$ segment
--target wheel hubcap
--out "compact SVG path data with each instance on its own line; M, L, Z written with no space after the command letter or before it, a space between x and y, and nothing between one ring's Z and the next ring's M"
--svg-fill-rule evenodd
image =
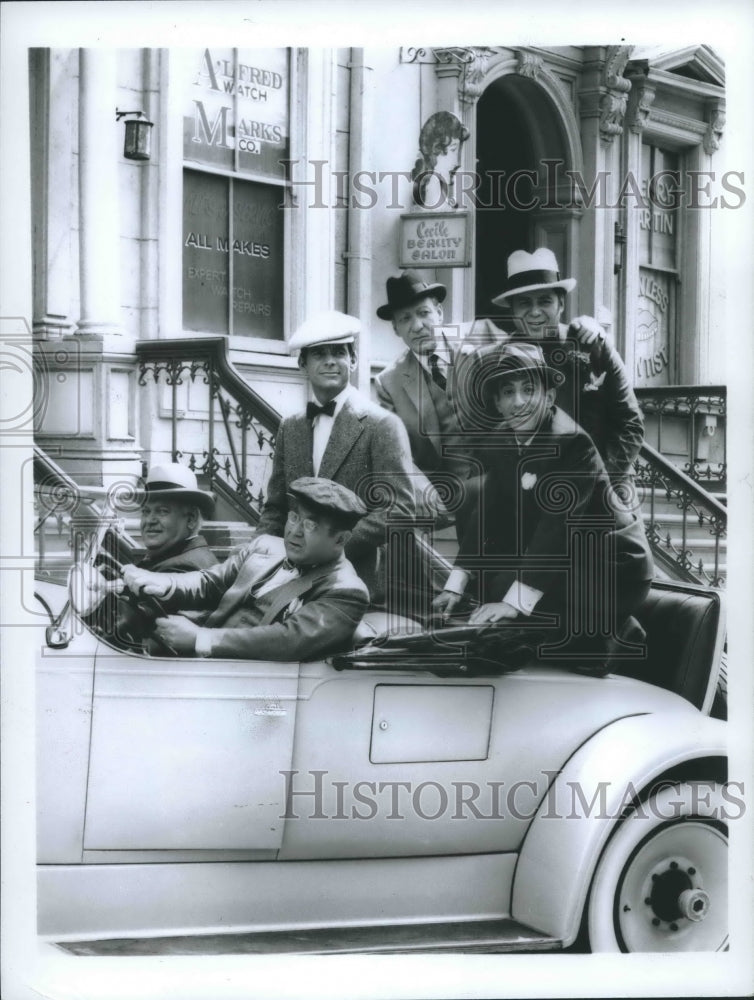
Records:
M616 906L616 922L627 950L716 950L725 946L727 918L727 837L713 824L689 821L670 825L658 831L638 846L625 867Z

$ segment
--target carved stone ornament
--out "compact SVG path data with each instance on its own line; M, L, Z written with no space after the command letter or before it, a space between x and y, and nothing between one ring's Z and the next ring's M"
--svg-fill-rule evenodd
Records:
M528 78L536 80L541 73L544 67L544 62L541 56L533 53L520 50L517 52L518 64L517 71L518 75Z
M607 46L603 77L603 86L606 88L600 99L600 131L603 141L611 143L616 135L621 135L623 131L623 121L628 103L628 95L631 89L631 82L622 75L629 58L631 46Z
M631 130L635 133L641 133L643 130L649 118L651 107L656 95L655 89L643 83L639 88L636 101L629 123Z
M726 122L725 109L721 103L713 105L709 119L707 130L703 139L703 148L709 156L719 149Z

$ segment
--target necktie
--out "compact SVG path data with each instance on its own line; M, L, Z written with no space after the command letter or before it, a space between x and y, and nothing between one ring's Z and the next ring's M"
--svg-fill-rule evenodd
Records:
M440 369L439 360L440 360L438 354L432 353L429 358L431 378L436 385L444 391L446 388L447 382L445 377Z
M333 417L336 405L335 400L330 400L330 401L321 406L313 402L308 402L306 408L306 415L307 419L312 420L316 417L322 414Z

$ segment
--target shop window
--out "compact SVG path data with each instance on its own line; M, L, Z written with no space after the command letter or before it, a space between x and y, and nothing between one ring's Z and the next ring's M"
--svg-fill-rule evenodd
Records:
M279 161L289 158L289 52L285 49L211 49L187 51L183 57L184 101L183 124L183 326L185 330L271 340L283 338L284 267L284 169Z
M678 206L680 177L678 156L645 143L642 147L642 192L647 206L639 209L640 259L635 359L635 384L639 386L672 384L675 374L676 326L677 311L676 306L679 269L679 232L680 214Z

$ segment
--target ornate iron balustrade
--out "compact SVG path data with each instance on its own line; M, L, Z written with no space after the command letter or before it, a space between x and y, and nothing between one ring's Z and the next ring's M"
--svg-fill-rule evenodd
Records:
M727 533L727 511L724 505L645 442L636 461L636 483L648 520L646 524L647 534L657 561L673 575L687 581L718 587L724 586L724 576L721 558L721 545ZM680 512L680 539L673 540L670 530L662 524L662 515L657 506L664 501ZM694 554L692 532L698 535L700 528L712 541L712 556L706 558Z
M281 419L278 413L241 378L229 360L227 339L222 337L140 341L135 347L140 364L138 385L145 386L150 377L158 384L162 379L171 390L170 420L171 432L171 452L173 461L181 460L206 481L207 487L253 521L257 521L265 499L265 489L270 470L275 438ZM207 385L206 409L202 418L207 423L206 446L201 451L192 450L188 442L179 442L179 428L183 418L179 415L178 398L179 386L189 383Z
M683 417L687 423L686 461L682 468L688 477L710 489L724 490L727 470L726 435L726 416L727 394L726 387L718 385L708 386L693 385L689 386L659 386L636 388L635 392L645 416L657 416L657 451L664 453L668 451L663 445L663 419L669 417ZM715 417L716 433L722 433L722 461L710 462L697 457L700 431L711 426L706 422L709 417Z

